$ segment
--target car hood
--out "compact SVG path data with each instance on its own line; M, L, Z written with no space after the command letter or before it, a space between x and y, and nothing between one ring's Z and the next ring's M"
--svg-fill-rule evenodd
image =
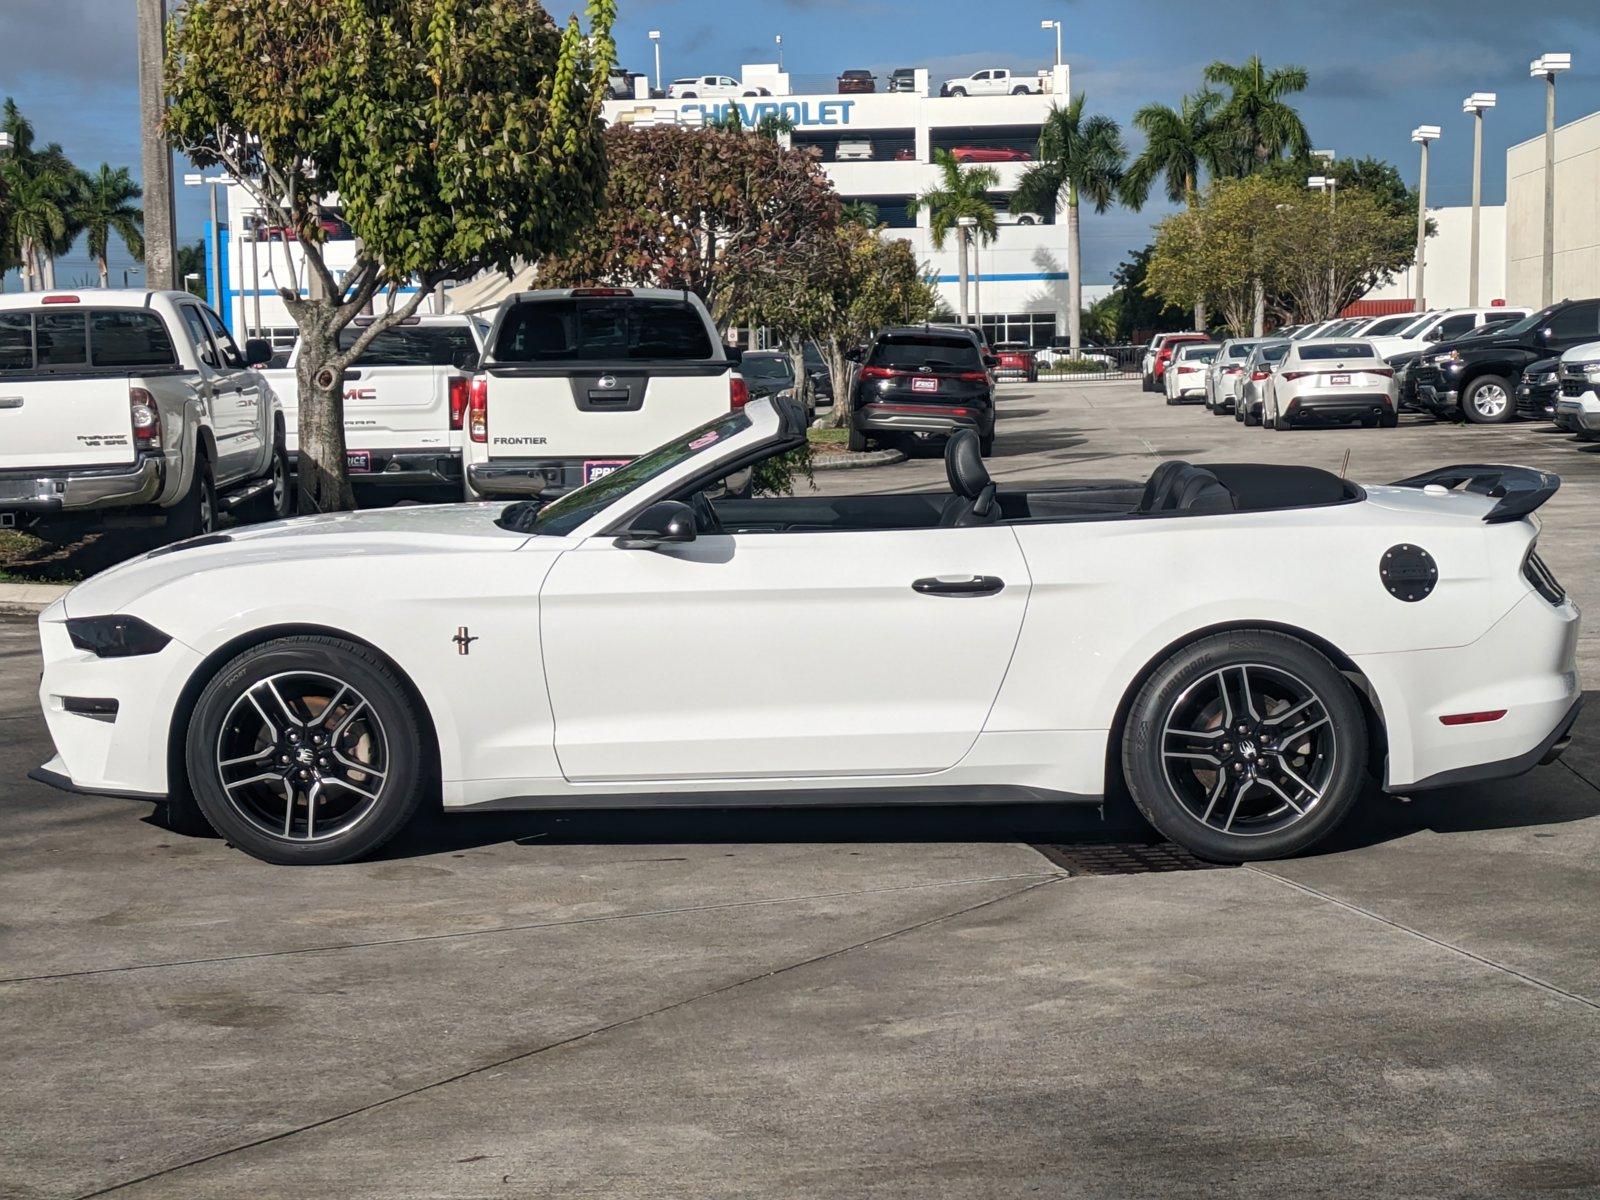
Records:
M495 523L505 503L478 503L402 507L362 512L324 514L212 534L162 547L102 572L74 588L65 599L65 615L74 617L122 611L147 592L199 572L249 564L271 563L280 570L295 562L356 556L443 555L466 552L513 551L529 541L529 535L499 528Z

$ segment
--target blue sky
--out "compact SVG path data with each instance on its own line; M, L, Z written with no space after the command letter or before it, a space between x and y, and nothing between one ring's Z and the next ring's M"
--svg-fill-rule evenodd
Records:
M1039 29L1040 19L1061 19L1075 89L1087 91L1090 105L1124 123L1145 102L1175 103L1198 84L1205 63L1260 53L1269 65L1296 63L1309 68L1311 85L1298 102L1316 144L1344 155L1388 157L1412 180L1418 168L1408 131L1421 122L1444 126L1430 168L1430 200L1443 205L1470 200L1471 129L1459 101L1474 89L1500 93L1485 130L1485 200L1503 199L1505 147L1542 131L1544 89L1527 75L1527 61L1546 49L1572 51L1576 68L1559 82L1558 118L1568 120L1600 109L1600 0L1543 0L1519 6L1500 0L1216 0L1002 0L984 5L955 0L622 0L617 39L625 67L653 70L648 29L662 29L662 70L668 75L737 71L740 63L772 61L774 34L782 34L785 65L800 82L829 79L845 68L929 67L935 80L993 64L1031 71L1053 60L1053 36ZM80 165L139 165L132 0L0 0L0 92L15 96L44 141L59 141ZM1153 204L1140 214L1117 210L1085 218L1085 276L1102 280L1128 250L1143 244L1164 208ZM198 239L207 208L203 190L179 188L179 234ZM93 274L81 251L57 268L63 284ZM550 6L559 19L569 12L569 2Z

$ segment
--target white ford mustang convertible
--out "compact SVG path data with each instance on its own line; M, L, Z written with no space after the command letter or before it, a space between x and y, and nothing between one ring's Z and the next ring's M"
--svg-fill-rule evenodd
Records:
M1577 710L1577 610L1535 553L1536 510L1560 480L1522 467L1461 466L1365 489L1314 468L1164 462L1144 484L996 489L969 434L950 441L948 494L736 498L728 480L803 443L800 413L788 400L761 401L727 414L550 503L427 507L309 518L200 537L153 552L88 580L42 614L42 703L58 755L33 776L69 790L164 800L258 857L277 863L331 863L372 852L429 801L460 811L546 807L1007 801L1096 804L1125 790L1160 833L1210 859L1238 861L1291 854L1318 842L1348 814L1368 774L1400 794L1519 773L1561 752Z

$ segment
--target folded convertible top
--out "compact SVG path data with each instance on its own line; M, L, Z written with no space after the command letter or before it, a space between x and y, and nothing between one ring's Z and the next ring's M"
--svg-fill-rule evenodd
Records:
M1483 516L1484 523L1502 523L1521 519L1531 514L1552 497L1560 487L1561 479L1556 474L1522 466L1482 464L1461 464L1440 468L1395 482L1391 486L1417 488L1436 485L1449 489L1461 488L1465 491L1497 499L1498 503Z

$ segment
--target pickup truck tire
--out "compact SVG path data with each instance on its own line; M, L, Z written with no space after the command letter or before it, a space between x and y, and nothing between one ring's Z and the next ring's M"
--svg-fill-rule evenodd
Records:
M1512 384L1508 380L1498 375L1484 374L1473 379L1463 391L1460 403L1467 422L1484 424L1498 424L1510 421L1515 414Z
M869 443L865 435L853 427L848 430L847 449L852 452L863 452L868 449Z
M1027 86L1017 86L1012 89L1012 95L1022 95L1029 94L1030 90Z
M274 445L271 473L271 486L258 497L253 498L251 518L263 522L285 519L293 515L295 504L293 484L286 451L281 438Z
M196 459L193 479L189 491L170 512L167 519L167 528L175 541L211 533L216 527L217 502L213 472L208 457L202 452Z
M965 97L967 93L966 89L961 87L951 87L948 94L952 97Z

